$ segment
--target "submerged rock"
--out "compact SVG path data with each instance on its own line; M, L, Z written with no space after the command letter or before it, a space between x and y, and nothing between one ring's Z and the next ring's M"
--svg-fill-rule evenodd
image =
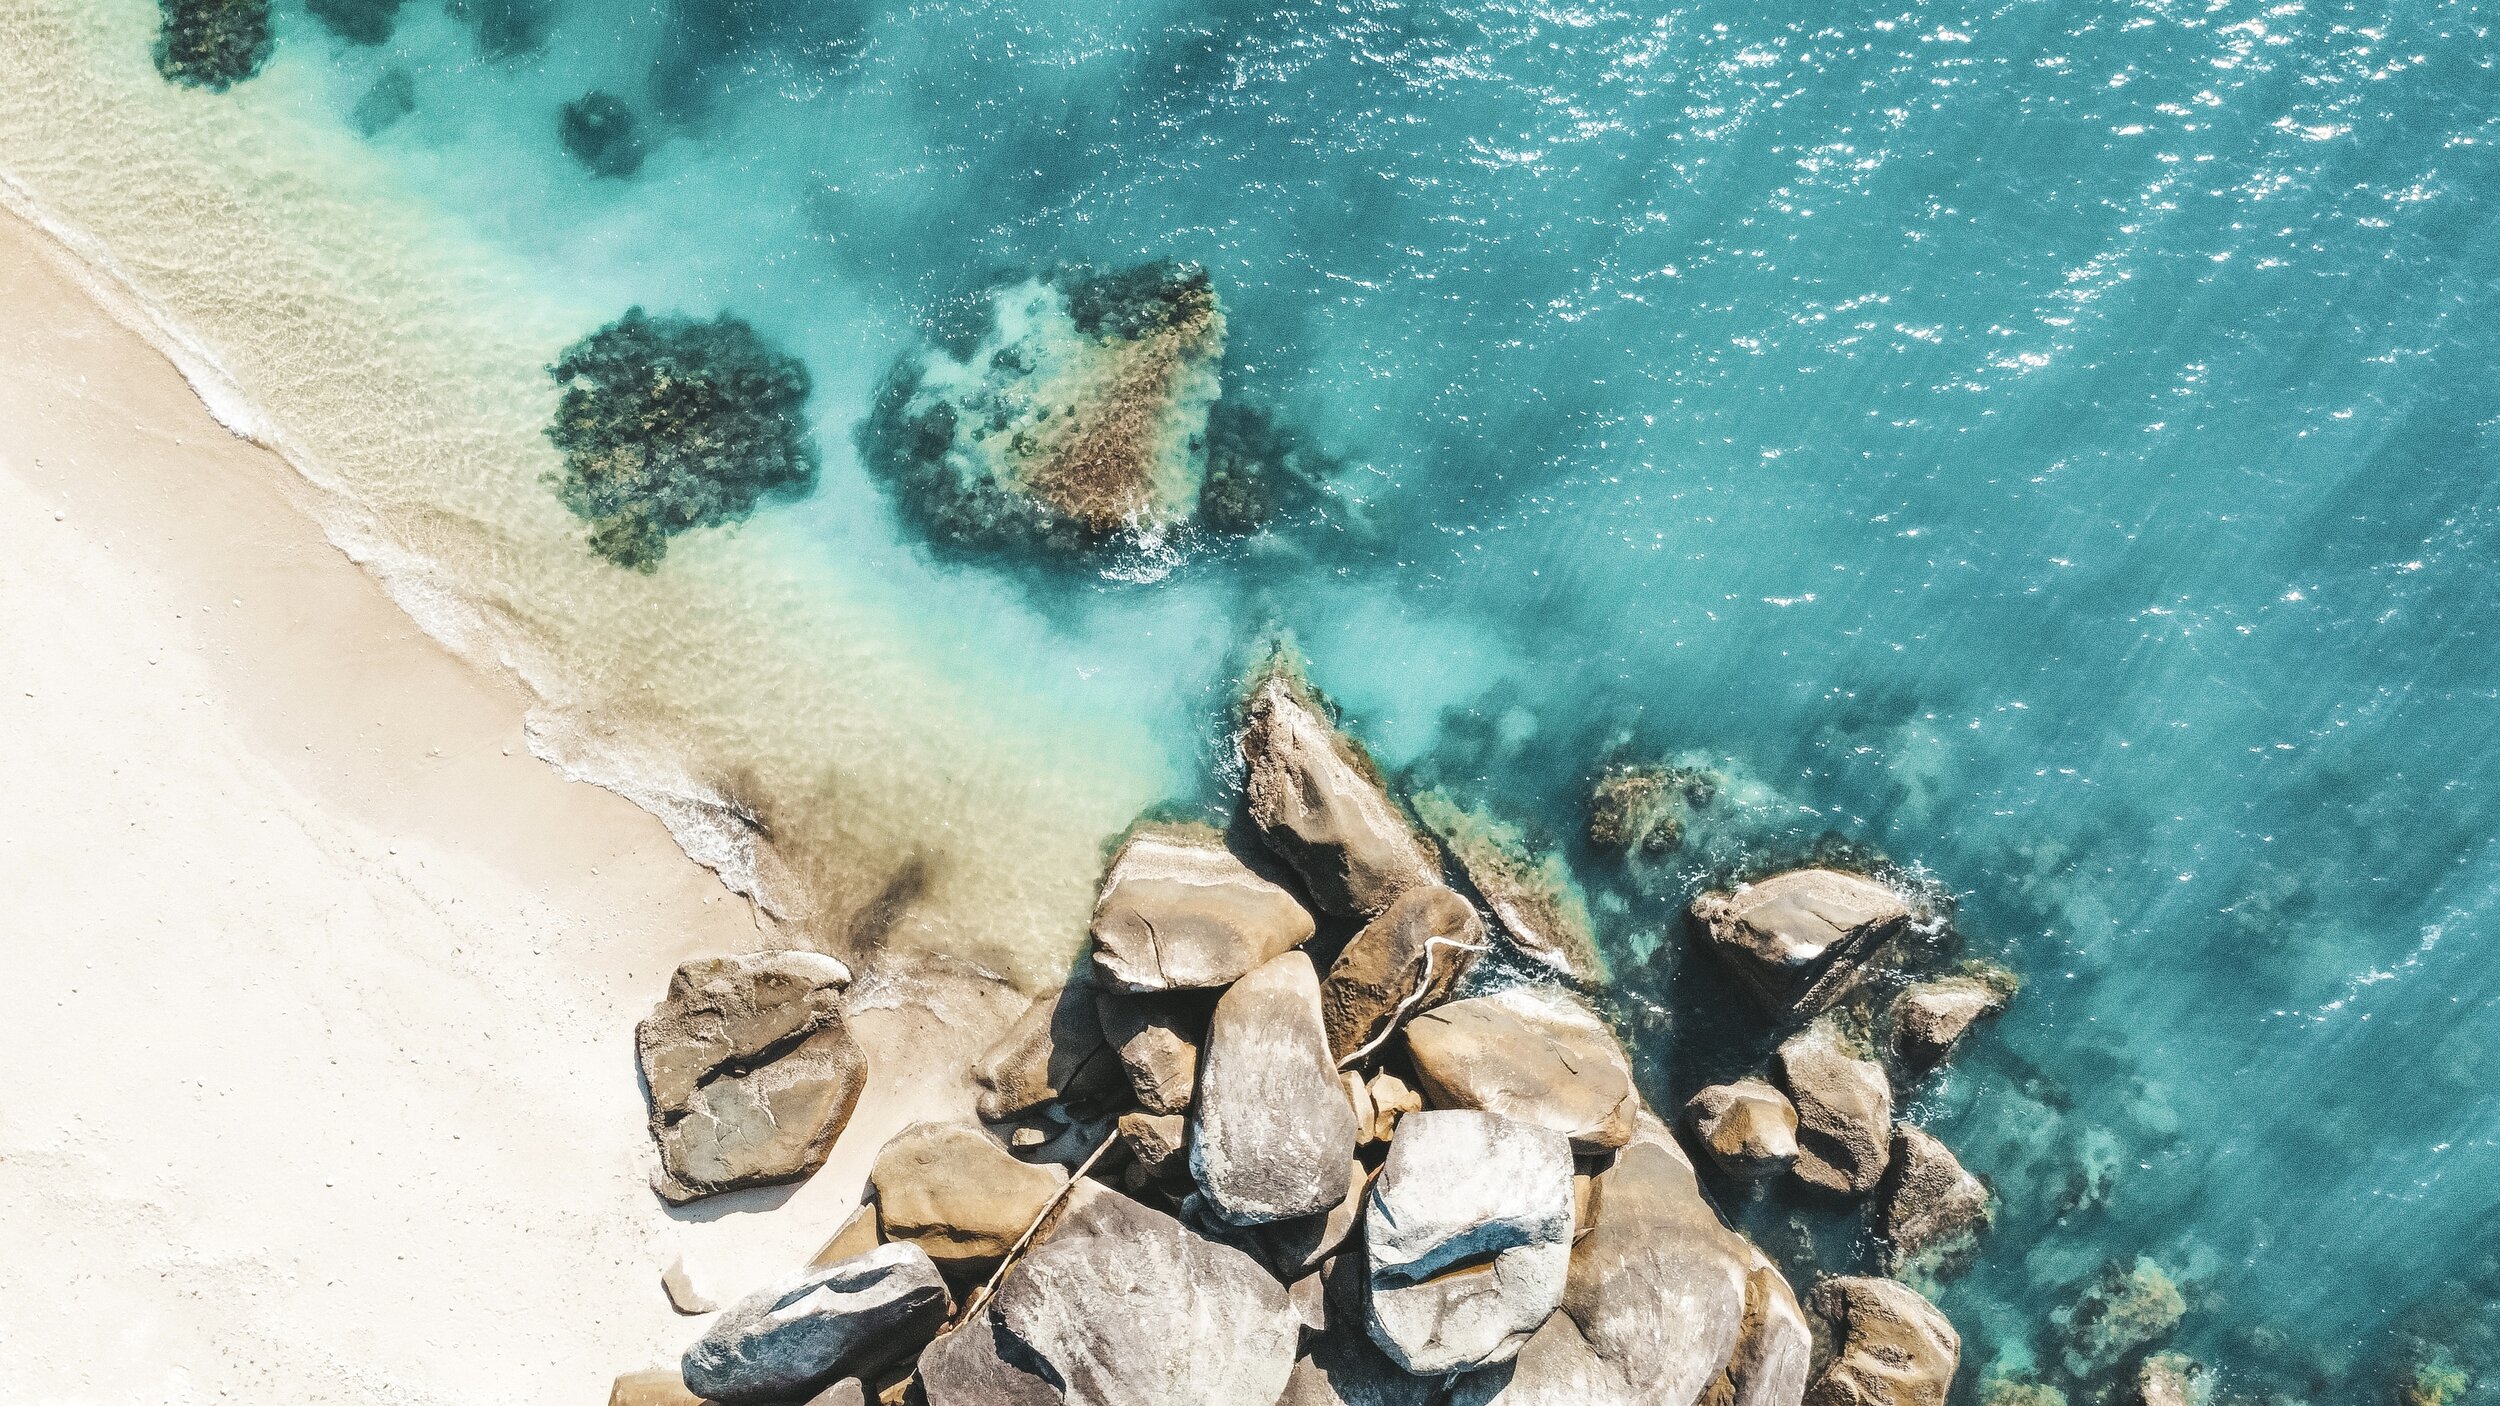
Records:
M1949 1322L1926 1299L1896 1280L1845 1276L1824 1281L1814 1293L1814 1308L1833 1326L1840 1339L1833 1362L1806 1393L1806 1406L1945 1406L1958 1361L1960 1340Z
M984 1311L922 1355L921 1378L931 1406L1020 1406L1025 1402L1147 1406L1185 1402L1216 1406L1272 1406L1287 1388L1301 1328L1284 1289L1249 1254L1194 1233L1177 1221L1116 1193L1103 1191L1078 1199L1053 1233L1024 1256Z
M1621 1146L1631 1137L1640 1102L1623 1048L1600 1016L1573 998L1557 991L1520 987L1439 1006L1409 1022L1405 1039L1425 1101L1432 1108L1480 1109L1563 1132L1581 1153L1594 1153Z
M170 82L221 92L255 75L275 49L269 0L159 0L161 27L152 55L160 75Z
M2165 1352L2152 1355L2141 1364L2136 1377L2133 1400L2128 1406L2205 1406L2211 1396L2210 1384L2200 1363L2183 1353Z
M816 953L784 951L690 961L677 968L665 998L637 1028L637 1052L650 1100L652 1131L662 1158L654 1189L679 1204L707 1194L803 1178L820 1167L850 1116L866 1080L865 1057L843 1021L841 997L851 978L842 963Z
M1586 834L1593 847L1659 857L1682 847L1684 809L1698 789L1706 795L1707 781L1680 769L1653 764L1610 768L1591 787Z
M1127 1081L1122 1067L1105 1042L1092 987L1075 983L1037 998L1000 1039L975 1062L971 1075L981 1090L975 1107L982 1120L994 1122L1015 1118L1056 1101L1086 1102L1117 1098Z
M564 105L559 114L558 135L563 148L591 175L611 179L629 179L638 174L646 155L639 120L632 108L612 94L595 89Z
M800 497L815 486L819 457L804 411L813 385L803 363L773 348L746 322L725 313L709 321L669 316L653 318L639 308L570 346L548 370L564 393L546 435L563 456L563 467L549 479L560 503L590 526L590 550L614 563L642 571L655 571L677 533L740 521L765 501Z
M1987 1187L1965 1170L1945 1144L1914 1125L1896 1125L1890 1150L1891 1166L1878 1216L1878 1230L1890 1244L1890 1265L1897 1273L1915 1258L1950 1258L1970 1241L1990 1217L1991 1199Z
M1994 972L1984 976L1955 976L1913 985L1902 991L1890 1006L1895 1048L1904 1064L1913 1069L1925 1069L1944 1062L1973 1025L2004 1010L2014 985L2010 974Z
M1258 874L1231 852L1218 832L1204 825L1142 826L1124 843L1105 874L1092 922L1095 969L1106 988L1131 992L1216 988L1231 984L1267 960L1301 945L1315 933L1314 921L1289 892Z
M369 46L382 44L389 39L404 0L306 0L305 10L342 41Z
M681 1369L687 1389L726 1406L769 1406L913 1355L942 1327L954 1304L933 1262L916 1246L891 1243L850 1261L811 1271L732 1305L685 1354Z
M1021 1162L976 1128L961 1123L923 1122L904 1128L880 1152L871 1170L880 1233L886 1241L915 1244L959 1283L970 1283L994 1269L1066 1184L1066 1175L1055 1168Z
M1402 1020L1445 1001L1487 946L1484 924L1472 905L1444 886L1426 885L1409 889L1351 939L1330 968L1322 986L1321 999L1331 1052L1341 1064L1386 1038Z
M1207 1022L1206 1005L1178 1000L1100 991L1095 996L1097 1013L1104 1039L1124 1070L1140 1107L1152 1114L1176 1114L1185 1111L1193 1100L1198 1065Z
M1775 1052L1780 1074L1798 1116L1798 1156L1791 1169L1802 1182L1826 1191L1860 1196L1876 1188L1889 1162L1892 1094L1884 1068L1857 1048L1831 1019L1820 1021L1783 1042Z
M1368 753L1336 727L1324 704L1298 674L1292 660L1280 651L1257 676L1245 703L1238 745L1246 767L1246 809L1266 843L1298 873L1315 905L1324 913L1368 919L1378 916L1409 888L1440 883L1437 856L1390 795Z
M1548 1129L1477 1111L1415 1113L1404 1120L1369 1198L1364 1222L1369 1269L1369 1327L1375 1343L1398 1364L1419 1376L1465 1370L1510 1359L1561 1303L1572 1255L1573 1201L1571 1150L1563 1137Z
M1437 835L1477 893L1482 896L1503 936L1522 954L1580 983L1596 985L1606 978L1585 898L1558 855L1535 855L1519 828L1460 807L1435 791L1416 797L1418 814Z
M2059 1362L2070 1376L2087 1380L2111 1371L2129 1355L2159 1342L2175 1330L2185 1315L2185 1299L2158 1263L2140 1256L2131 1262L2111 1261L2076 1303L2051 1313L2050 1328L2059 1348Z
M350 118L359 134L371 138L390 128L415 110L417 94L414 78L406 68L392 67L381 73L351 109Z
M1342 1091L1321 1023L1318 979L1308 956L1296 950L1274 958L1228 990L1216 1006L1201 1067L1190 1153L1193 1175L1215 1212L1233 1225L1254 1225L1322 1214L1346 1199L1352 1184L1347 1174L1358 1144L1354 1113Z
M1725 1174L1743 1182L1777 1176L1791 1165L1797 1156L1797 1111L1784 1094L1763 1080L1749 1078L1730 1084L1705 1087L1685 1104L1684 1115L1700 1147Z
M1781 1019L1810 1017L1830 1007L1856 983L1865 958L1908 925L1912 913L1899 896L1870 878L1828 869L1800 869L1777 874L1730 892L1711 892L1694 900L1691 910L1710 946L1742 986L1770 1014Z

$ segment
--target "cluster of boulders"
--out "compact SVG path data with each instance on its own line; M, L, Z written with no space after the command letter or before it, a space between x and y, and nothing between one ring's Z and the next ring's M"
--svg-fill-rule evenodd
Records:
M1676 1132L1649 1111L1610 1023L1449 859L1281 655L1246 691L1239 735L1245 799L1234 827L1147 823L1127 834L1105 870L1081 967L974 1064L978 1119L915 1124L876 1157L867 1204L802 1273L728 1308L685 1355L678 1375L621 1378L617 1406L914 1401L933 1406L1196 1403L1218 1406L1799 1406L1942 1406L1959 1356L1952 1326L1912 1288L1889 1278L1829 1278L1812 1293L1824 1340L1774 1262L1721 1219ZM818 1020L841 986L827 959L782 955L689 965L644 1036L668 1189L746 1185L753 1162L721 1151L770 1124L776 1153L812 1146L840 1020ZM1687 1111L1695 1141L1731 1176L1790 1175L1856 1195L1894 1178L1886 1222L1898 1245L1935 1239L1968 1224L1969 1179L1932 1137L1892 1125L1886 1075L1832 1024L1813 1024L1781 1048L1778 1076L1705 1091ZM1792 1012L1834 1004L1854 964L1909 916L1899 899L1855 876L1806 870L1705 900L1714 944L1734 945L1757 993ZM1980 1011L1921 1015L1918 1039L1945 1049ZM654 1060L654 1027L698 1035L691 1053Z
M1766 1073L1704 1088L1685 1104L1686 1127L1720 1172L1747 1187L1785 1176L1811 1192L1842 1198L1876 1197L1876 1221L1892 1271L1933 1274L1959 1263L1991 1216L1991 1193L1942 1142L1923 1129L1894 1119L1894 1074L1915 1078L1944 1061L1976 1023L2004 1009L2014 983L1999 970L1979 965L1903 986L1878 1008L1860 991L1887 946L1915 922L1912 907L1897 892L1870 877L1831 869L1795 869L1694 900L1691 912L1704 941L1767 1019L1792 1030L1774 1049Z

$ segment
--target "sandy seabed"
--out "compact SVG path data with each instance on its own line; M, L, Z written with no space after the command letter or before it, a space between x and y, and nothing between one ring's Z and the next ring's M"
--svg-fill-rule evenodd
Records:
M961 1107L959 1032L910 1007L861 1014L873 1082L829 1167L795 1190L740 1194L672 1213L655 1198L629 1032L685 956L774 945L770 922L678 851L659 822L615 794L563 778L527 751L519 690L468 668L427 638L303 512L310 489L274 455L225 431L166 360L92 298L65 255L31 227L0 215L0 758L10 802L0 829L0 946L13 999L0 1039L22 1081L0 1110L0 1392L12 1403L595 1403L616 1372L669 1361L700 1326L671 1312L658 1281L676 1257L724 1301L802 1262L855 1205L869 1158L890 1132L924 1111Z

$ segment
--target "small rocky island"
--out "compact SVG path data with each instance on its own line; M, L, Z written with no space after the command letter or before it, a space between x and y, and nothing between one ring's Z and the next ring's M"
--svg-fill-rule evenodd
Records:
M1042 995L970 1071L978 1102L958 1120L906 1127L875 1158L868 1203L802 1270L721 1312L673 1369L620 1377L611 1406L924 1403L928 1406L1610 1406L1944 1406L1960 1361L1959 1336L1911 1280L1974 1248L1991 1196L1938 1139L1894 1117L1894 1080L1934 1067L2012 992L1994 968L1922 978L1886 961L1918 916L1909 898L1867 875L1809 866L1701 895L1689 909L1694 935L1783 1038L1757 1075L1700 1089L1669 1120L1651 1109L1607 1014L1587 918L1501 830L1402 799L1282 650L1246 683L1238 715L1241 800L1230 824L1140 823L1121 839L1102 878L1088 948L1065 986ZM806 1175L822 1163L866 1077L839 1010L849 974L829 957L785 951L687 963L639 1035L665 1196L675 1200ZM1798 1290L1769 1255L1731 1227L1712 1197L1784 1177L1820 1196L1872 1205L1892 1277L1836 1275ZM1658 825L1605 821L1636 845Z

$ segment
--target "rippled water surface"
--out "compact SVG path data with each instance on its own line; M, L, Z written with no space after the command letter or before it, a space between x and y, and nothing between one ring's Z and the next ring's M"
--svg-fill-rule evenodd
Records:
M2500 1374L2500 962L2495 962L2500 408L2500 48L2489 7L2470 4L1682 5L967 3L471 0L466 18L411 0L385 45L347 45L287 5L271 70L224 101L263 104L266 126L355 144L338 157L476 242L582 330L628 305L739 313L809 361L826 467L818 492L729 538L873 603L896 640L1044 753L1082 743L1126 778L1082 823L1205 772L1214 717L1246 640L1284 628L1389 763L1504 811L1574 859L1646 1031L1664 1100L1751 1050L1703 1048L1672 918L1712 862L1797 853L1828 832L1877 850L1958 895L1964 938L2027 982L2010 1015L1911 1104L2004 1198L1977 1267L1940 1297L1966 1336L1966 1391L2041 1354L2040 1327L2110 1260L2150 1256L2186 1298L2176 1344L2217 1365L2227 1395L2381 1400L2410 1363ZM1187 541L1097 575L930 559L855 462L850 428L933 302L1001 273L1165 257L1202 261L1228 304L1227 393L1263 396L1351 462L1323 515L1237 547ZM1586 779L1609 757L1694 755L1729 777L1729 847L1630 874L1577 844ZM647 154L633 178L595 178L557 142L560 107L596 87L637 111Z

